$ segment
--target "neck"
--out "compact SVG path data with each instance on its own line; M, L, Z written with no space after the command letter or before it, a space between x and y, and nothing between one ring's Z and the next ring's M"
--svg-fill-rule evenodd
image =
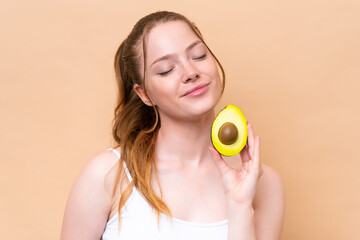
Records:
M166 118L161 118L161 127L159 130L156 143L156 156L159 161L176 161L191 163L195 166L198 166L204 159L210 156L209 146L211 145L210 133L211 128L215 115L213 110L196 120L182 121L171 120Z

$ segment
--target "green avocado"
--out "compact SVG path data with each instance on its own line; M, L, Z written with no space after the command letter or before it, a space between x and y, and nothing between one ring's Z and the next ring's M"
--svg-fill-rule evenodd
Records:
M229 105L219 112L214 121L212 125L211 132L211 139L212 143L215 148L221 155L228 156L233 156L237 154L242 150L245 145L247 141L247 122L244 115L241 110L237 107L233 105Z

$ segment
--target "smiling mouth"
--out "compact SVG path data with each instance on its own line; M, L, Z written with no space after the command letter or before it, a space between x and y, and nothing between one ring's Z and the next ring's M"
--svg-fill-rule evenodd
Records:
M186 92L182 97L187 96L197 96L201 95L207 91L209 84L200 84L191 89Z

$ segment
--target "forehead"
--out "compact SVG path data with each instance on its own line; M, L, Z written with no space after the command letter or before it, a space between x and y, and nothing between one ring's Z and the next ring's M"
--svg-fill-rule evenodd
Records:
M157 25L153 28L150 31L147 35L145 41L146 45L147 59L150 61L156 58L163 56L167 54L175 54L183 52L188 46L199 39L199 38L188 24L182 21L169 21L171 22L162 23Z

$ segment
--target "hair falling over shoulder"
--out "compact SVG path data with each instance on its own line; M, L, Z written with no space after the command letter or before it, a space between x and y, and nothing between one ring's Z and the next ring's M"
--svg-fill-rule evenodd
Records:
M155 179L158 180L156 171L155 150L155 143L157 134L160 128L161 123L155 106L148 106L139 98L134 89L134 83L143 87L146 94L145 79L142 79L140 72L143 71L145 77L145 69L140 69L140 61L146 62L145 35L155 26L164 22L180 20L188 24L201 40L203 39L199 31L195 25L182 15L174 12L160 11L148 15L142 18L137 22L128 36L121 44L116 52L114 65L119 94L115 111L112 134L115 141L121 149L121 157L119 163L119 169L123 169L124 161L133 179L130 183L121 193L119 203L119 226L120 222L121 209L130 195L133 187L137 188L148 202L156 211L159 219L160 211L171 217L171 212L161 197L154 192L151 186L151 174L155 174ZM117 187L121 184L121 176L124 171L118 171L116 175L116 183L113 192L113 196L115 196ZM223 69L217 58L213 54L222 72L224 86L225 77ZM138 52L142 50L142 55Z

